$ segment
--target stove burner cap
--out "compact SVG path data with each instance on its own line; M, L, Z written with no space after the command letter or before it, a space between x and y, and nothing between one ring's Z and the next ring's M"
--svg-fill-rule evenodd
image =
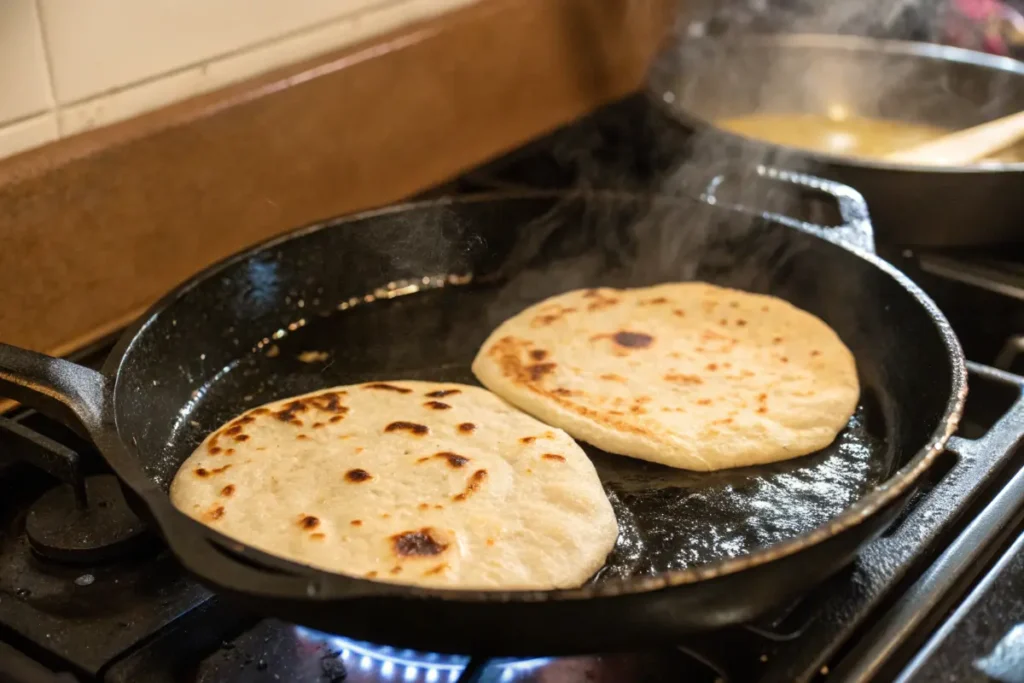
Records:
M40 555L50 559L65 562L89 564L117 559L137 550L145 538L145 525L128 507L116 478L110 474L86 477L85 486L87 504L83 506L77 503L72 486L63 484L48 491L31 505L26 521L26 531L32 546Z

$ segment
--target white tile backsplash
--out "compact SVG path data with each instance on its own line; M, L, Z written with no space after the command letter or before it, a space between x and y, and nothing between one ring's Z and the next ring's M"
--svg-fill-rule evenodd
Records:
M0 125L49 110L53 106L40 26L36 10L35 0L0 0Z
M189 0L0 0L0 157L64 136L115 122L203 92L209 91L296 61L368 39L405 25L479 0Z
M380 3L372 10L355 13L320 25L296 35L291 35L218 59L213 60L117 91L62 108L59 117L62 135L68 135L121 120L172 102L254 76L278 66L291 63L347 45L358 43L413 21L435 15L440 11L467 4L474 0L406 0L402 2Z
M61 104L71 103L250 47L377 4L383 0L298 0L291 2L276 0L141 0L39 0L51 62L56 100Z

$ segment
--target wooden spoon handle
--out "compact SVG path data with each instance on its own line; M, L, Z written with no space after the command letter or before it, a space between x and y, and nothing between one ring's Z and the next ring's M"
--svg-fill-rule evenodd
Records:
M984 158L1013 144L1024 137L1024 110L1017 113L976 126L955 132L916 146L886 155L885 160L899 163L928 165L949 165L953 166L969 164Z

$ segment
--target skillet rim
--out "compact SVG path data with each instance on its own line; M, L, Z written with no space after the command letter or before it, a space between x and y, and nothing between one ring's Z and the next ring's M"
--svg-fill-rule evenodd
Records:
M568 589L540 590L484 590L429 588L411 585L385 583L320 569L263 552L193 519L170 504L169 494L143 473L146 486L138 487L118 476L125 484L134 489L150 511L161 534L177 533L157 510L168 510L222 544L250 557L271 557L279 568L295 567L297 575L321 580L323 586L321 594L296 596L315 601L333 598L397 597L480 603L541 603L645 594L740 573L804 551L860 524L908 491L933 464L960 423L968 390L966 358L950 324L931 298L904 273L875 254L829 234L828 228L781 223L767 215L758 214L758 218L820 238L861 258L888 275L925 309L945 346L952 376L945 411L928 440L903 466L830 521L784 541L743 555L685 569L664 571L656 575L609 580ZM703 202L696 197L609 190L558 191L532 190L491 192L404 202L323 220L272 237L233 254L199 271L164 295L125 330L104 363L101 373L114 380L110 389L111 423L101 429L113 429L114 444L123 449L128 457L138 459L120 433L117 410L122 367L135 343L163 312L184 295L237 264L284 243L324 230L383 216L432 207L520 199L560 199L600 197L662 201ZM332 581L362 586L365 590L349 595L329 589ZM213 580L200 572L200 579ZM152 501L153 494L163 499Z

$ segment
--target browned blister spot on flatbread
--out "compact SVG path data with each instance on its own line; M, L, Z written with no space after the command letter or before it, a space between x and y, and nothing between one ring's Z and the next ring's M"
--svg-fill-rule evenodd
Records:
M700 385L704 383L704 381L700 376L692 374L670 372L664 376L665 380L672 383L686 385Z
M533 361L543 361L547 358L548 354L547 350L541 349L533 349L528 352L530 357Z
M653 337L645 333L629 331L624 330L615 333L612 337L613 341L618 345L622 347L631 349L646 348L650 347L654 341Z
M299 414L308 410L308 406L303 401L292 401L279 410L273 413L273 417L282 422L291 424L302 427L303 423L298 417Z
M412 390L404 387L401 387L386 383L373 383L369 384L363 385L363 389L370 390L379 390L390 391L402 394L406 394L411 393Z
M556 454L546 453L541 456L545 460L561 462L565 462L565 458L563 456Z
M373 476L364 469L356 468L350 470L345 473L344 478L351 483L361 483L370 480Z
M395 555L404 558L428 557L440 555L451 545L440 540L438 532L430 527L425 527L420 529L403 532L390 537L392 549Z
M458 389L440 389L442 390L431 391L424 395L430 398L443 398L447 396L460 394L462 392Z
M535 328L548 326L558 321L566 315L578 311L575 307L553 306L541 311L539 315L535 316L531 322L531 327Z
M424 572L424 576L438 575L442 573L449 568L448 563L442 563Z
M311 530L317 528L320 524L320 520L315 516L311 515L301 514L298 520L298 525L305 530Z
M476 428L475 424L469 422L465 422L459 424L457 428L460 433L465 434L470 434L474 432Z
M437 453L433 455L424 457L418 459L416 463L424 463L433 460L438 460L446 462L451 468L460 468L466 465L470 460L469 458L452 452L445 451Z
M429 428L424 425L407 421L397 421L388 424L383 431L390 432L405 431L417 436L422 436L429 433Z
M232 467L231 463L215 468L208 468L199 467L194 471L197 476L204 477L220 474Z
M341 404L342 398L347 392L324 392L319 394L313 395L306 399L311 406L317 411L331 414L330 421L335 422L335 418L343 418L349 411L349 407Z
M536 382L540 380L547 375L553 373L557 366L552 362L542 362L527 366L527 371L531 381Z
M588 300L587 306L587 310L591 312L597 311L609 308L619 303L619 299L615 297L607 295L604 291L597 289L587 290L582 296Z
M220 496L229 497L234 494L236 488L234 485L230 484L223 487L220 492Z
M622 376L615 373L605 373L600 375L600 379L607 381L611 381L615 382L624 383L626 382L626 378Z
M449 404L439 401L433 400L427 402L423 404L426 408L434 410L448 410L452 408Z
M225 508L221 505L214 505L203 514L203 521L210 522L221 519L225 513Z
M310 539L318 541L322 540L326 538L326 534L319 532L315 532L310 535Z
M452 497L452 499L459 502L467 500L473 494L478 492L489 476L486 470L481 469L474 472L467 481L464 491Z

